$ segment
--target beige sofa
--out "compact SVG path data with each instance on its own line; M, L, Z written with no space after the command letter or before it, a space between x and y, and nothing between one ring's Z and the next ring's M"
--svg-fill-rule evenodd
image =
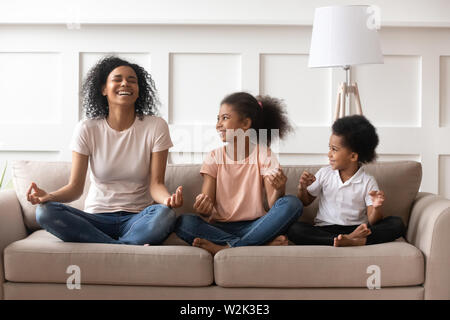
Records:
M422 173L420 163L407 161L382 163L367 165L367 170L375 176L380 186L386 193L385 210L386 214L400 216L408 227L406 237L390 243L359 247L338 248L325 246L245 247L225 249L213 257L205 250L187 245L173 234L160 246L140 246L78 243L65 243L40 228L35 221L35 208L26 201L25 193L32 180L48 192L67 184L71 163L20 161L13 164L14 190L0 191L0 295L2 299L257 299L450 299L450 200L428 193L418 193ZM194 197L201 189L200 165L168 165L165 183L172 192L179 184L184 186L184 207L176 210L178 214L191 211ZM286 166L285 171L288 177L287 193L295 194L298 178L304 169L315 173L321 166ZM72 273L67 273L68 267L74 265L80 267L81 289L69 289L67 282ZM368 289L373 277L371 266L378 266L381 289ZM305 209L301 221L312 221L317 209L317 201ZM81 209L89 184L87 180L83 197L70 205Z

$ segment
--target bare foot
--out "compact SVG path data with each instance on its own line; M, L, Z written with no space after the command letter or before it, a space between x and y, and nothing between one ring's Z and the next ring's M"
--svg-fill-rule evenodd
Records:
M282 235L280 235L271 241L265 244L271 246L275 246L288 245L288 240L286 236Z
M204 249L210 252L213 256L219 251L223 249L229 248L229 246L227 245L219 245L205 239L197 238L195 238L192 244L192 246L199 247Z
M371 230L367 227L367 224L361 224L351 233L346 236L351 239L365 238L367 237L371 234Z
M366 238L350 238L349 235L343 235L341 234L334 238L334 246L336 247L355 246L362 246L366 244Z
M150 244L146 243L148 244L144 244L143 246L150 246Z

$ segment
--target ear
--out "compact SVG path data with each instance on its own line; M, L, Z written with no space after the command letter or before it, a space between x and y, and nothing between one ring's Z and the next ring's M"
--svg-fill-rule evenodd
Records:
M242 120L243 124L243 129L246 130L250 128L252 124L252 122L250 118L246 118Z
M352 152L350 158L351 161L354 162L358 162L358 158L359 158L358 154L356 152Z
M102 86L102 95L105 96L106 96L106 91L105 93L106 85L106 84Z

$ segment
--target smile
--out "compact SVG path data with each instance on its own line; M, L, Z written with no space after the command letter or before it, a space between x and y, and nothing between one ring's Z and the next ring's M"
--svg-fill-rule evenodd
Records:
M132 95L132 93L127 91L120 91L119 90L118 95L122 96L127 95L128 96Z

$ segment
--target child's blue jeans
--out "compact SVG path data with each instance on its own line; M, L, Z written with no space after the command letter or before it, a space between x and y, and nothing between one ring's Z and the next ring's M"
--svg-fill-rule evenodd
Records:
M269 211L263 216L255 220L247 221L225 222L220 222L208 223L198 216L193 214L184 214L179 216L175 229L176 234L182 239L190 244L198 237L220 245L228 245L232 247L258 245L262 245L272 240L279 235L286 233L289 226L295 222L300 216L303 210L303 206L300 200L296 196L288 195L278 199Z
M48 202L38 205L36 212L36 218L39 225L62 240L66 242L106 243L139 245L148 244L161 244L169 235L173 231L176 220L175 212L166 206L157 204L153 205L147 207L139 213L135 213L123 211L108 213L101 213L91 214L66 205L58 202Z

